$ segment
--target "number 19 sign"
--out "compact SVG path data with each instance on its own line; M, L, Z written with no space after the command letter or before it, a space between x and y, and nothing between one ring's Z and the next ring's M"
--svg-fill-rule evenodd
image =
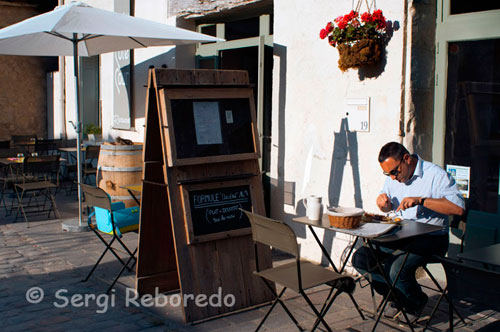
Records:
M370 122L369 120L370 116L369 112L370 98L369 97L365 98L347 98L345 101L345 112L348 120L349 130L350 131L370 132Z

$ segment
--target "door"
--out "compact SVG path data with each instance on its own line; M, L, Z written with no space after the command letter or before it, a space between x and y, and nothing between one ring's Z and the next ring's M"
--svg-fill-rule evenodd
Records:
M447 164L466 166L470 166L470 197L467 204L471 209L497 214L499 198L500 130L500 2L494 2L438 0L438 6L435 103L433 161L443 166Z
M198 45L196 53L197 68L210 69L225 69L248 70L250 84L254 86L254 94L257 113L257 125L259 134L260 148L262 155L260 162L263 173L263 181L265 192L265 201L267 214L270 210L271 133L272 103L271 89L272 85L273 48L272 33L272 15L266 14L255 17L240 19L229 19L220 23L203 24L196 27L199 32L226 39L226 42L206 43Z
M500 2L453 0L438 0L436 75L433 152L434 161L441 165L450 164L470 167L469 197L466 201L466 215L464 219L467 223L464 250L495 243L500 240L500 195L499 180L500 144Z

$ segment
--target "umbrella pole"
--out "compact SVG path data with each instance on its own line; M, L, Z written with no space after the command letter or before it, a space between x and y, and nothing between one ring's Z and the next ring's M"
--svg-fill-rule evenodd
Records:
M77 136L76 148L77 154L77 172L78 206L78 217L79 227L83 226L82 225L82 189L80 184L81 182L81 172L82 174L81 165L81 132L80 109L79 79L79 69L78 62L79 58L78 53L78 45L77 34L73 34L73 47L74 69L75 82L76 102L76 128L75 128Z

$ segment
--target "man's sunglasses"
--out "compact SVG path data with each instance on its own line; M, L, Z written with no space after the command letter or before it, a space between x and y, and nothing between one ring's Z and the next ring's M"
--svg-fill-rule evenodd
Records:
M397 176L401 171L399 169L401 164L404 159L405 155L404 154L399 163L394 169L389 172L383 172L384 175L389 176Z

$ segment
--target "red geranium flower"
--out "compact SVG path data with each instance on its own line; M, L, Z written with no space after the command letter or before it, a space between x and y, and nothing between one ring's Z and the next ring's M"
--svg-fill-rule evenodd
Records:
M320 37L321 39L325 39L327 37L328 33L325 29L321 29L320 33Z
M347 21L343 19L344 20L339 21L338 24L339 29L343 30L344 29L346 28L347 24L348 21Z
M368 12L366 12L361 15L361 20L366 23L369 23L373 21L372 15Z
M330 33L333 29L333 24L332 26L331 22L328 22L325 28L325 31L326 29L327 33Z
M372 15L373 19L373 20L378 21L384 19L385 21L385 17L383 15L382 10L378 9L380 10L375 10Z

